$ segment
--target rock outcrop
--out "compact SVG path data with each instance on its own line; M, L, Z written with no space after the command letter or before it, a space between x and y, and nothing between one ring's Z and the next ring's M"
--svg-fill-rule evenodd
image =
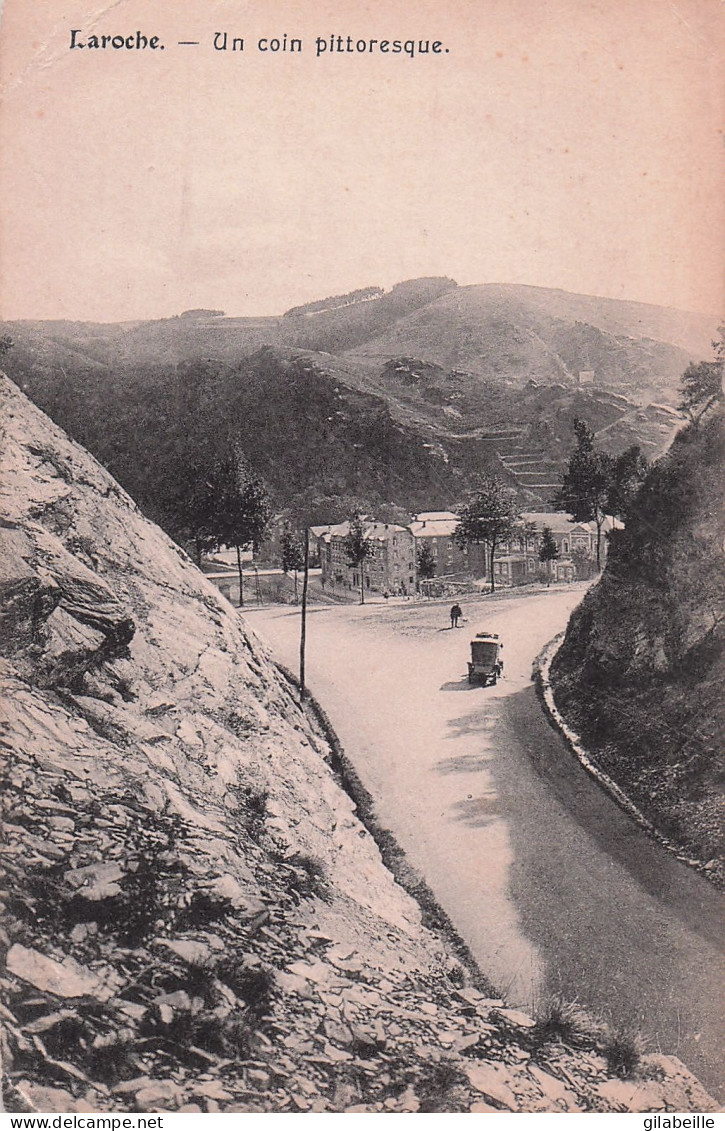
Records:
M2 746L4 827L2 1022L5 1104L14 1111L440 1111L707 1110L713 1103L678 1061L646 1057L636 1070L593 1035L586 1050L572 1047L562 1026L534 1022L493 997L475 972L460 965L445 940L423 926L419 906L395 883L328 764L329 747L243 621L170 540L147 520L107 473L3 379L1 641L4 712Z
M725 882L725 857L722 820L723 788L722 755L725 732L725 704L722 693L725 671L725 498L723 471L725 440L723 411L717 408L698 424L681 430L667 454L653 465L628 514L625 529L613 535L605 572L571 618L563 644L551 666L551 680L558 707L577 732L599 767L623 789L649 820L722 886Z

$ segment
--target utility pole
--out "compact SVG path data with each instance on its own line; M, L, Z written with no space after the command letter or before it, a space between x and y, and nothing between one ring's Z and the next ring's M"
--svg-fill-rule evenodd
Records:
M304 566L302 596L301 613L300 658L300 699L304 700L306 694L305 681L305 661L307 600L309 565L309 528L305 527L304 544Z
M242 559L240 546L237 542L236 547L236 552L238 569L239 585L239 607L244 607L244 585Z

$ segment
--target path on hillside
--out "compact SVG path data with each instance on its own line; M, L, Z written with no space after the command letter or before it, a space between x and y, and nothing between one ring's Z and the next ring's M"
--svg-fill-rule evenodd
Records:
M635 1023L648 1037L650 1049L678 1054L716 1095L721 1078L724 966L722 950L723 900L706 880L674 859L635 826L583 770L543 715L530 678L531 662L542 646L563 627L582 590L572 589L463 602L467 623L459 630L448 629L447 603L311 609L308 622L308 684L327 712L350 759L375 800L380 824L392 830L414 867L422 873L488 977L512 1002L531 1008L547 991L556 990L620 1024ZM470 689L465 675L469 636L483 627L503 634L507 677L495 687ZM247 619L281 661L296 670L300 612L276 607L251 611Z

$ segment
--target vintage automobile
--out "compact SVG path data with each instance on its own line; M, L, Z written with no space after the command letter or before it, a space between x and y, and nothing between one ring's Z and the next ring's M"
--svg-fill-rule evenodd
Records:
M468 663L468 678L469 684L479 684L484 687L490 684L495 685L503 669L503 662L500 655L503 645L497 633L479 632L471 642L471 659Z

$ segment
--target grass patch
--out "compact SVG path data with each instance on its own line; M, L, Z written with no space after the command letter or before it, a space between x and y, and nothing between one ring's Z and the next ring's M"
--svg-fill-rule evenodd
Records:
M611 1032L606 1039L602 1050L605 1057L610 1074L623 1079L631 1078L635 1073L646 1050L645 1042L640 1034L632 1028L623 1028Z
M452 1112L462 1110L456 1091L460 1088L468 1088L468 1079L455 1062L446 1058L428 1067L424 1076L416 1081L414 1089L419 1099L421 1113Z
M235 797L239 807L239 816L246 831L253 840L258 843L265 829L269 794L266 789L262 789L250 784L244 785L229 785L229 791Z
M330 902L331 894L324 862L316 857L298 853L286 858L285 863L291 868L291 874L288 885L303 898L317 897L325 902Z
M548 1044L559 1043L575 1048L593 1048L600 1044L604 1034L604 1028L574 1001L569 1001L559 994L552 994L543 1000L534 1011L535 1027L531 1030L530 1039L533 1048L541 1048Z
M216 975L248 1008L254 1016L259 1017L267 1013L270 1008L274 983L274 977L271 971L263 967L247 966L241 956L232 956L223 960L216 969Z

